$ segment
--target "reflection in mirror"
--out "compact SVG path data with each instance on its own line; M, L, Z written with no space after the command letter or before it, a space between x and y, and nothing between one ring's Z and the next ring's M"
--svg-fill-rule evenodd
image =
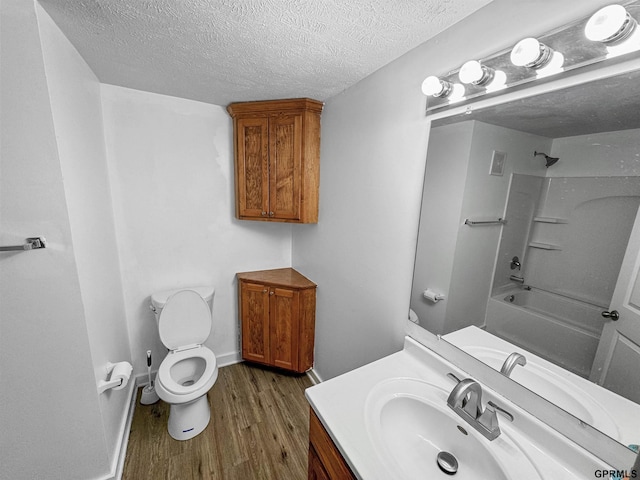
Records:
M410 306L410 319L500 371L511 352L520 352L526 361L511 357L510 377L626 446L640 443L640 306L639 256L640 244L640 111L629 99L640 98L640 75L638 71L586 84L434 121L430 132L423 200Z

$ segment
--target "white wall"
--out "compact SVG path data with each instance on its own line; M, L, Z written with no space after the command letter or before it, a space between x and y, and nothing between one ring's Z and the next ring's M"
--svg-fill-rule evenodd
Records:
M86 479L104 475L110 470L82 300L82 295L57 145L34 2L20 0L3 0L0 6L1 81L0 220L0 245L22 244L28 236L44 235L50 243L46 249L28 252L0 253L0 415L0 477L15 479Z
M418 237L410 305L419 318L420 325L431 332L440 334L444 332L447 308L451 304L449 295L455 252L468 169L474 122L463 122L434 128L430 131L420 223L423 227ZM434 303L424 298L422 293L428 288L445 295L445 299ZM438 234L434 235L432 230L437 230Z
M320 224L293 229L293 265L305 272L319 285L316 334L316 369L321 377L328 378L400 349L408 310L427 137L427 122L424 112L426 101L420 89L423 79L430 74L440 75L457 68L469 59L480 58L512 46L523 37L542 33L592 13L599 7L608 4L608 0L571 1L543 0L516 2L509 0L496 0L436 37L389 64L341 94L327 100L322 121Z
M106 379L106 362L132 361L125 315L106 160L99 82L82 58L44 10L37 6L45 67L65 193L84 312L96 382ZM107 391L99 397L110 463L114 472L130 401L129 388L119 391Z
M151 294L158 291L193 285L213 285L216 289L213 307L214 330L207 343L222 364L238 360L237 284L235 278L237 272L291 266L291 225L260 222L239 221L234 218L232 127L231 119L223 107L103 84L102 93L106 143L127 319L136 373L146 371L146 349L152 349L155 369L167 352L159 339L154 316L148 307Z
M596 176L640 176L640 149L638 145L638 139L640 135L640 129L627 130L559 138L553 140L551 156L561 158L553 167L547 170L547 176L551 177Z
M320 213L318 225L293 227L293 266L318 284L316 321L315 371L321 378L328 379L400 349L402 345L404 322L408 316L408 301L411 283L411 266L414 258L420 195L422 188L427 123L424 117L423 104L411 102L409 97L397 96L398 91L410 89L398 81L406 76L406 66L400 65L393 69L384 69L343 94L328 100L322 117L320 187Z

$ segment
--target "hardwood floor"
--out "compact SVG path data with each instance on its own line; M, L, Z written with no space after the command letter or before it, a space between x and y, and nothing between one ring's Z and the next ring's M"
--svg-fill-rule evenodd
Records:
M188 480L192 479L249 480L269 479L286 480L302 480L307 478L309 407L304 395L304 389L312 385L307 375L291 375L244 363L220 368L218 379L208 395L211 408L211 420L205 431L191 440L177 441L171 438L166 430L170 406L162 401L150 406L141 405L137 400L125 461L123 480Z

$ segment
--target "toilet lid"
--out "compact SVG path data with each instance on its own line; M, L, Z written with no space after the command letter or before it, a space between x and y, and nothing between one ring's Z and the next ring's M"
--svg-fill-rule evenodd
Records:
M160 338L165 346L171 350L186 346L204 343L211 333L211 314L208 304L199 294L191 290L182 290L172 295L167 301L159 316L158 322Z

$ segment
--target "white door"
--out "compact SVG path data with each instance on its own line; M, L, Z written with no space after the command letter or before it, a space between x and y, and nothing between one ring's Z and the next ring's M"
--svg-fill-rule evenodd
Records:
M640 402L640 208L631 234L612 299L609 312L615 317L614 311L620 315L616 321L611 317L607 319L602 334L591 371L590 380L635 402Z

